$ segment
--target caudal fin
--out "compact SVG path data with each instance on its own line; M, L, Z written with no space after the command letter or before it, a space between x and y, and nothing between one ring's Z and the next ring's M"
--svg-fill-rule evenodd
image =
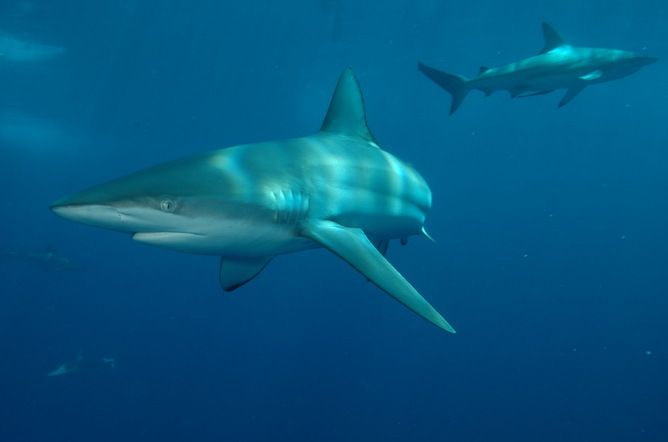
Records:
M452 98L450 112L450 116L457 110L470 90L467 84L468 79L460 75L450 73L438 70L428 66L418 61L418 69L429 78L441 87L451 94Z

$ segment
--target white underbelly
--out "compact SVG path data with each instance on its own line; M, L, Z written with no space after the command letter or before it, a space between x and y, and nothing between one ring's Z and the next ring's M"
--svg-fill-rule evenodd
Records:
M252 257L271 256L288 253L315 247L315 243L296 234L294 227L280 224L242 221L223 220L210 222L189 230L196 233L172 232L159 232L137 233L132 237L137 241L186 253L238 257Z

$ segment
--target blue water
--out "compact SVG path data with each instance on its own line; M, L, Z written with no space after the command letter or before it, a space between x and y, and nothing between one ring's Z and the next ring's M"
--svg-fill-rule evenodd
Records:
M57 58L32 62L0 62L0 248L30 251L53 250L79 264L78 270L62 271L27 260L0 261L0 442L148 441L668 441L668 124L668 4L658 0L567 0L548 3L523 0L462 2L422 1L166 1L3 0L0 4L0 32L65 49ZM383 147L416 167L430 183L435 201L426 225L437 243L414 237L406 247L392 245L388 259L457 327L458 335L444 333L400 306L331 254L317 250L276 259L257 279L232 294L219 290L216 258L180 254L138 244L126 236L65 221L47 210L53 200L76 190L166 160L228 145L309 134L318 129L340 70L353 66L365 94L370 126ZM481 65L499 65L534 54L543 46L539 23L547 19L573 44L629 49L661 58L627 79L588 88L569 105L557 110L557 94L511 101L506 95L471 94L454 117L448 117L449 97L416 71L417 60L469 76ZM46 377L51 370L81 353L90 359L115 357L116 368L97 366L68 376Z

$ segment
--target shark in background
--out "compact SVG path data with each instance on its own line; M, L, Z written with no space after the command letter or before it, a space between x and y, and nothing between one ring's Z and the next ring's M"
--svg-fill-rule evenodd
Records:
M30 62L42 62L54 59L62 55L66 50L62 47L49 45L25 39L0 31L0 62L4 61L9 62L21 63Z
M380 148L367 126L363 98L357 79L349 68L341 74L320 131L307 137L237 146L196 155L150 168L58 200L51 207L56 214L68 219L95 226L129 233L135 241L184 252L220 256L219 280L223 289L230 291L242 286L260 273L273 257L319 247L325 248L345 261L380 288L423 318L444 330L454 333L454 329L390 263L384 256L390 241L415 235L428 236L423 225L431 204L431 192L426 182L416 170Z
M0 4L0 14L7 17L18 18L23 18L32 15L40 9L40 6L36 3L30 0L20 0L16 2L6 1Z
M47 377L53 377L76 374L104 369L114 370L116 367L116 359L112 357L90 358L83 355L83 352L79 352L74 360L65 362L54 369L47 373Z
M48 247L43 250L27 250L5 249L0 249L0 261L25 263L45 270L56 271L75 271L82 270L82 267L77 264L67 257L59 253L53 247Z
M82 143L85 136L74 128L62 121L48 117L34 115L13 109L0 110L0 143L3 147L15 149L28 153L37 154L43 154L47 152L57 152L61 153L65 150L70 151L79 147Z
M456 111L471 90L481 90L487 97L496 91L507 90L512 98L544 95L559 89L567 89L559 104L560 108L572 100L587 86L619 79L631 75L644 66L656 62L657 58L622 50L614 49L579 47L573 46L565 41L554 28L543 22L544 46L539 54L517 62L494 68L481 67L477 77L469 78L436 69L419 62L418 69L430 79L451 94L452 98L450 111L451 115Z

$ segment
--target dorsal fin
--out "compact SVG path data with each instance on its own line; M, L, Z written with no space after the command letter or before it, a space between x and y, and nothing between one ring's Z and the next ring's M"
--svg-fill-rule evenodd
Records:
M485 66L480 66L479 71L479 75L482 74L490 69L489 67Z
M544 53L548 52L553 49L567 44L564 40L559 34L549 23L543 22L542 26L544 38L544 47L540 53Z
M321 128L321 131L331 132L360 137L371 142L376 142L367 125L364 102L361 90L357 79L351 69L347 68L341 74L330 102L329 107Z

